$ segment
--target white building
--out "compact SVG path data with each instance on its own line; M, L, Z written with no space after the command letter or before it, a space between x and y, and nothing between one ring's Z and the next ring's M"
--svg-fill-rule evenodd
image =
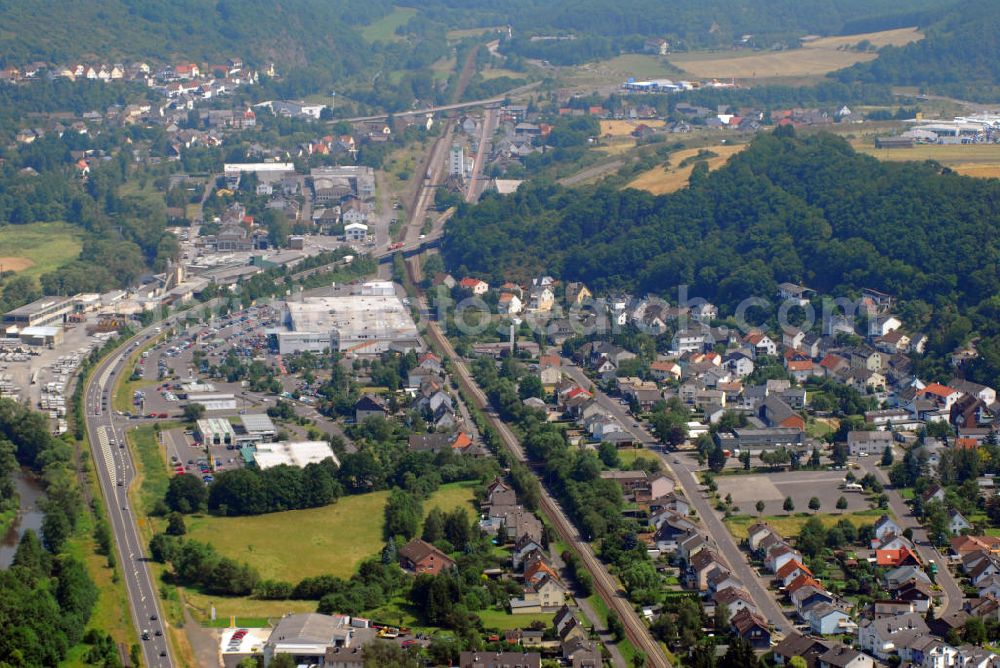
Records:
M452 145L449 155L449 176L453 176L464 177L466 173L465 156L465 149L461 144L456 143Z
M322 441L303 441L294 442L264 443L257 445L254 458L256 464L261 470L284 464L301 468L310 463L318 463L330 457L339 467L339 461L328 442Z
M325 349L342 352L364 354L378 354L392 349L401 350L420 349L419 334L408 310L396 295L393 284L388 281L375 281L361 285L360 294L330 297L312 297L286 304L286 320L290 331L277 333L279 351L283 354L307 350L321 352Z
M357 222L347 224L344 228L345 232L345 241L350 242L363 242L367 240L368 234L368 227L366 224Z
M188 404L199 404L204 406L206 411L236 410L237 404L234 394L188 394Z

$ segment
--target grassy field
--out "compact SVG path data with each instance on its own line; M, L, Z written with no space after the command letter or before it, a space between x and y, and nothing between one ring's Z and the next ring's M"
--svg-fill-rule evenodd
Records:
M394 7L393 11L389 14L381 19L370 24L362 30L362 35L368 42L389 41L394 41L400 38L395 33L396 29L404 25L413 17L417 14L418 10L414 8L400 7Z
M630 76L637 79L676 78L683 73L677 68L672 66L667 60L657 56L640 54L624 54L611 59L560 69L560 78L567 87L582 87L624 83Z
M302 577L329 574L345 578L352 576L361 560L378 553L383 544L384 508L389 492L382 491L344 497L335 504L326 507L246 517L197 516L189 518L188 533L191 538L212 543L221 554L252 564L264 578L297 581ZM425 513L435 506L447 510L457 507L468 507L471 516L472 486L466 483L453 483L441 487L424 505ZM255 615L250 611L243 611L239 614ZM271 603L280 608L283 602Z
M464 481L441 486L424 504L424 513L429 513L432 508L439 508L446 512L458 507L464 507L467 511L470 518L474 520L477 516L476 510L473 505L474 491L478 484L478 481Z
M24 225L3 225L0 229L0 271L15 271L30 276L37 277L54 270L77 258L82 248L83 235L80 228L61 222L43 222Z
M823 38L805 43L802 48L771 52L738 51L732 52L695 52L669 55L670 62L692 76L702 78L728 78L749 79L801 77L817 76L861 62L873 61L878 54L849 49L864 39L877 46L900 45L921 39L923 35L913 27L882 32Z
M982 178L1000 178L1000 144L981 144L947 145L927 144L917 145L910 149L900 149L896 150L876 149L872 143L856 141L851 144L859 152L864 153L885 161L915 161L934 160L964 175Z
M550 613L546 614L522 614L514 615L509 613L504 610L485 610L477 613L480 618L483 622L485 628L489 629L506 630L516 628L527 628L532 622L539 621L543 622L546 626L550 626L554 615Z
M637 459L656 460L658 455L646 449L620 449L618 453L620 468L627 468L632 466Z
M617 120L600 120L601 135L605 137L629 137L634 130L640 125L645 125L651 128L662 128L666 121L656 119L635 121Z
M473 37L477 37L487 32L491 33L491 37L499 31L503 30L503 26L496 26L492 27L474 28L447 30L446 37L448 41L459 41L466 38Z
M869 33L825 37L803 43L803 49L820 49L825 50L855 47L860 41L867 40L874 48L880 48L886 46L901 46L911 42L918 41L923 38L923 34L915 27L909 27Z
M127 432L127 439L134 452L138 457L141 464L139 478L132 493L137 495L143 513L148 514L158 500L162 499L168 487L170 475L166 464L165 451L159 444L155 427L159 426L164 431L180 426L180 422L163 422L156 425L143 425Z
M815 516L827 527L833 526L843 519L849 520L857 527L873 524L882 514L889 511L875 510L868 510L849 513L798 513L794 515L765 516L761 517L746 515L738 515L722 520L730 531L739 541L747 537L748 528L753 524L759 521L766 522L783 537L790 538L798 535L802 527L811 517Z
M665 167L659 166L641 174L631 181L627 187L645 190L655 195L671 193L686 187L694 166L693 162L683 167L678 166L686 159L695 157L701 149L710 151L718 155L705 159L711 171L724 165L730 157L743 149L745 145L718 145L699 148L686 149L670 155L670 165Z

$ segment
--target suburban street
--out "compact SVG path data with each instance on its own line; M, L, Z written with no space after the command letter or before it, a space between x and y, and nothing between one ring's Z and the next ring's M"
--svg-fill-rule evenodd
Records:
M128 491L136 476L135 467L129 450L125 445L125 432L116 425L111 405L114 386L119 374L127 367L125 361L136 345L154 337L156 326L150 326L141 331L118 348L93 371L84 393L86 425L96 472L105 502L110 525L118 551L118 564L121 569L135 627L138 633L148 632L148 640L139 639L145 666L167 668L174 665L158 600L158 590L148 567L146 549L137 527L135 514L129 504ZM165 328L169 321L157 324Z
M707 528L708 532L714 539L722 556L736 575L743 581L763 616L769 619L776 631L784 634L791 630L792 625L773 596L768 590L766 583L749 564L745 555L710 505L693 474L680 457L668 458L657 445L657 439L641 427L635 427L636 420L620 403L595 388L594 397L598 404L625 426L633 436L660 459L664 467L681 487ZM562 372L575 382L586 388L594 385L579 367L563 357Z
M552 522L561 539L574 546L593 579L595 589L608 606L618 614L624 626L626 635L636 648L642 651L647 657L647 665L666 668L671 666L658 642L654 639L645 623L634 610L632 604L625 598L618 585L597 557L589 543L576 530L559 504L542 484L540 488L540 509ZM489 400L473 379L465 364L435 322L427 320L427 335L442 356L450 360L455 378L474 400L479 408L486 411L488 419L501 436L510 452L521 462L528 462L517 437L503 421L490 410ZM422 296L420 302L421 312L426 316L430 311Z
M887 473L878 466L877 458L871 457L861 460L861 466L866 472L873 473L884 486L884 491L889 501L890 508L895 515L897 523L903 530L910 528L913 532L913 540L918 554L925 565L935 561L939 567L936 577L936 583L941 587L944 600L942 605L937 611L938 616L943 616L961 611L963 604L963 593L948 566L949 560L935 547L931 545L926 532L896 489L890 486Z

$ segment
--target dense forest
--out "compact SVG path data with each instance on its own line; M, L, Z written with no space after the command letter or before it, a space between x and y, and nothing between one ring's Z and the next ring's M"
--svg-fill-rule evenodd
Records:
M992 349L1000 303L996 297L1000 252L995 230L1000 218L1000 183L958 176L934 163L884 163L856 153L843 139L824 134L799 139L787 128L759 137L725 167L709 175L703 165L696 166L689 189L658 198L642 192L601 187L588 193L547 184L526 184L514 196L489 198L476 207L462 207L449 223L443 245L446 262L459 276L470 272L487 278L528 280L540 272L583 282L600 291L619 289L670 295L678 285L689 284L691 294L703 296L730 310L747 296L773 297L778 281L801 282L824 293L849 295L869 286L897 295L909 305L905 315L911 327L926 327L943 350L976 332L986 335L980 345ZM1000 369L1000 355L982 371L988 374Z
M1000 91L1000 63L995 56L1000 46L1000 18L996 11L996 4L988 0L972 0L951 11L943 14L940 20L927 27L925 40L898 47L886 47L880 50L878 59L839 71L834 75L842 81L917 86L933 93L980 101L994 101Z
M507 52L527 57L547 59L556 64L570 64L627 51L642 50L643 38L653 36L667 38L675 49L727 46L749 34L749 45L769 48L775 41L794 45L800 36L810 33L833 34L909 26L918 22L924 11L940 7L943 0L910 0L896 3L892 0L822 2L817 0L755 0L734 4L728 0L676 0L667 7L656 0L626 0L612 4L598 0L566 1L518 0L500 5L482 0L438 0L422 5L423 14L447 24L465 27L511 25L515 38L502 48ZM531 41L531 35L575 35L578 39L570 41Z
M362 69L364 54L362 38L350 24L366 23L391 11L392 3L387 0L339 0L333 3L322 0L285 0L281 2L262 0L177 0L167 3L152 3L139 0L96 0L82 1L42 0L28 4L0 3L0 20L6 28L0 40L0 60L17 65L37 61L58 63L90 60L128 62L146 59L169 61L178 58L218 63L236 55L258 65L273 61L284 66L320 63L348 72Z

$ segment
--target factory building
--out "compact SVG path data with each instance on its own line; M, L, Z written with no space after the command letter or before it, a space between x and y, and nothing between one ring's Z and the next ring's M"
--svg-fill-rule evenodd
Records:
M416 326L407 308L396 295L393 284L387 281L376 281L362 285L359 294L330 297L312 297L286 303L286 322L288 330L275 333L280 354L287 354L304 351L321 352L325 350L357 354L378 354L391 350L420 350L422 346Z

